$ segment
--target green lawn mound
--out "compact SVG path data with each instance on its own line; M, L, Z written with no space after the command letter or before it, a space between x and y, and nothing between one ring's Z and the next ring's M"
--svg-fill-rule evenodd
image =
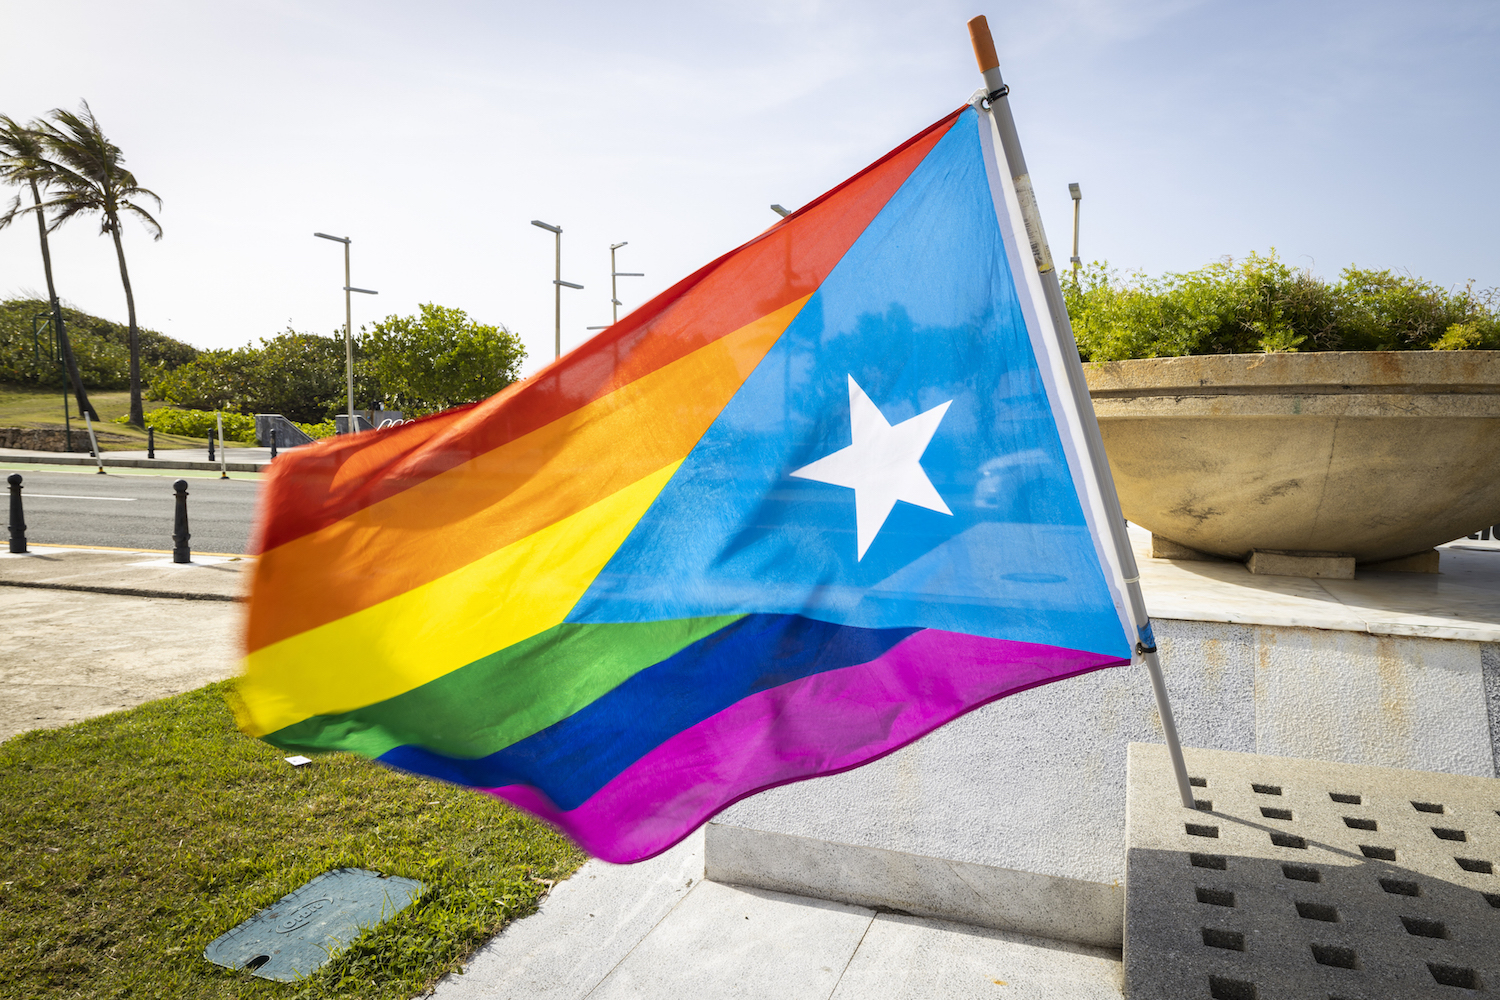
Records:
M557 832L486 796L401 774L352 756L332 755L295 769L273 748L237 732L225 701L229 681L58 730L27 732L0 746L0 997L410 998L459 965L510 920L532 912L547 883L571 875L585 857ZM367 868L420 880L429 888L418 902L370 932L308 980L282 985L214 966L201 957L211 940L320 873L340 867Z

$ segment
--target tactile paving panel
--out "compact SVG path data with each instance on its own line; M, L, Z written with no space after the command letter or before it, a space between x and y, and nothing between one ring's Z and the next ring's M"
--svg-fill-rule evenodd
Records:
M1183 809L1164 746L1133 744L1129 748L1125 945L1126 996L1131 1000L1383 1000L1500 995L1500 780L1208 750L1185 750L1199 809Z
M245 970L261 978L289 982L308 975L327 962L366 929L385 921L415 901L424 890L421 882L368 870L347 868L334 870L316 877L208 944L203 957L217 965Z

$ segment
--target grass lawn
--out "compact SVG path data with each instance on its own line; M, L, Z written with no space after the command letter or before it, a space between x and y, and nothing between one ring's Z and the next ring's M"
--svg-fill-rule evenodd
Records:
M486 796L397 773L349 755L331 755L295 769L273 748L239 733L226 703L229 681L57 730L27 732L0 745L0 997L411 998L461 962L508 921L531 912L548 882L570 876L585 857L557 832ZM428 887L420 900L356 942L312 977L289 985L214 966L201 957L209 941L316 875L346 865L419 879Z
M0 383L0 427L63 427L62 395L60 390ZM129 391L100 391L89 392L89 399L102 420L95 427L96 432L108 436L100 441L101 450L140 450L146 448L147 432L113 421L129 412ZM156 433L156 447L160 449L173 448L206 447L206 439ZM76 404L69 395L75 442L86 442L86 423L76 412ZM147 400L142 403L146 412L168 404ZM250 447L240 442L225 442L228 448Z

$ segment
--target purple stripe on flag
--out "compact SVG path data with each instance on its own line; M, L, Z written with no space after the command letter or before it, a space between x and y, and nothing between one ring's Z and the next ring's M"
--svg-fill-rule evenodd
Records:
M524 784L485 790L554 824L593 855L617 864L643 860L670 848L722 809L744 797L781 784L847 770L894 751L982 704L1046 683L1129 661L1110 655L926 629L912 635L873 661L809 676L752 695L666 740L626 769L576 809L560 811L539 790Z

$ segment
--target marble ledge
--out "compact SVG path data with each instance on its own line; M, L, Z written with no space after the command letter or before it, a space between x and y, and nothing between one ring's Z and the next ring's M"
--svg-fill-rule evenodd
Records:
M1362 632L1377 635L1500 642L1500 545L1462 542L1441 546L1441 572L1434 574L1363 572L1353 580L1324 580L1253 575L1239 563L1152 559L1149 532L1131 524L1130 533L1149 613L1155 618Z

